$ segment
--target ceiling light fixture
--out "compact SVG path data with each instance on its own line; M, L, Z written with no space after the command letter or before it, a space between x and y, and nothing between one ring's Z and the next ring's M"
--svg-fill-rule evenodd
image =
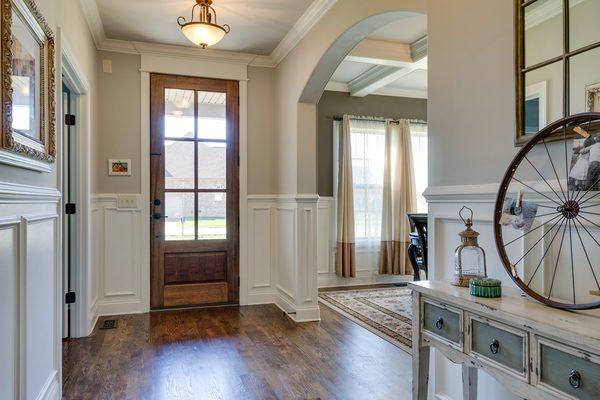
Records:
M187 23L185 18L181 16L176 20L184 35L193 43L204 49L217 43L230 31L229 25L218 25L216 12L212 6L212 0L196 0L197 4L192 7L192 13L191 20ZM198 20L194 21L194 12L197 7L200 8L198 16Z

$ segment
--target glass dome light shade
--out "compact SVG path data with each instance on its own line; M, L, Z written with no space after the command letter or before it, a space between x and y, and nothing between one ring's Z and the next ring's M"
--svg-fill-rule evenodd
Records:
M200 22L190 22L181 27L183 33L191 42L203 48L205 48L214 45L223 39L226 33L227 33L225 29L218 25Z

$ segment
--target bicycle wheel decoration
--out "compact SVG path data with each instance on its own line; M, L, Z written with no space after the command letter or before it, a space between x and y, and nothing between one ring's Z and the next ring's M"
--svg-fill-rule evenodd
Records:
M501 261L515 283L529 296L550 306L563 309L590 309L600 307L600 113L584 113L568 117L553 123L540 131L522 148L511 163L502 181L496 201L494 220L495 239Z

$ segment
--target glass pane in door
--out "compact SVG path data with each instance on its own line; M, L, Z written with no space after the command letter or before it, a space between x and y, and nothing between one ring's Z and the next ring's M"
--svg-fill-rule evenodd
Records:
M165 138L194 138L195 127L194 124L194 90L169 89L165 89L165 113L164 117L165 125L164 134Z
M194 189L194 141L164 141L165 183L165 189Z
M198 189L226 189L227 154L227 144L223 142L198 142Z
M205 240L226 239L227 235L226 222L226 212L227 206L226 197L226 193L222 192L207 192L202 193L198 193L198 240Z
M226 108L226 93L199 91L198 94L198 138L201 140L227 140Z
M195 240L194 232L195 226L194 215L195 217L194 193L179 193L167 192L165 195L165 240L169 241L180 240Z

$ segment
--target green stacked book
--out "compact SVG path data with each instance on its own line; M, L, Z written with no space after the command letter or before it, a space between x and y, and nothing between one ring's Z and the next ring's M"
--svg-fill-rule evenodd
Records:
M496 279L488 278L473 278L469 280L470 294L477 297L481 297L492 298L501 297L501 281Z

